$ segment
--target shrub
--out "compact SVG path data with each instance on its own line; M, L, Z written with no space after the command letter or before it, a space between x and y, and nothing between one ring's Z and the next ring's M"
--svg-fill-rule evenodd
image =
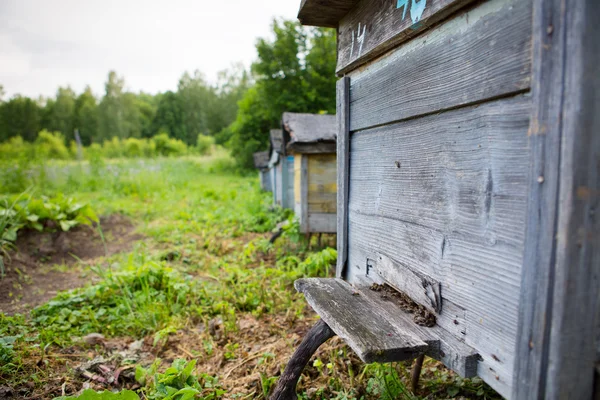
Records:
M15 136L4 142L0 144L0 160L8 160L19 159L25 157L30 153L32 148L30 143L25 142L21 136Z
M156 155L167 156L183 155L187 153L187 145L179 139L173 139L168 136L168 134L163 132L156 135L152 138L156 151Z
M119 158L124 156L124 152L123 145L121 141L118 137L114 137L110 140L104 141L102 145L102 153L104 157L109 158Z
M71 158L70 157L69 151L65 145L65 141L63 136L61 133L57 132L52 133L46 130L42 130L38 135L34 143L35 154L38 158L49 159L59 159L63 160Z
M199 134L197 138L196 149L199 155L208 155L212 154L213 148L215 141L213 137L204 135L205 134Z

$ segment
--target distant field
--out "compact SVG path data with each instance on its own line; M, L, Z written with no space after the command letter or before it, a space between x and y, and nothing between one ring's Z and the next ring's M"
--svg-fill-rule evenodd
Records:
M236 175L231 172L231 160L219 151L214 156L145 159L44 162L22 169L10 163L0 164L5 210L18 198L20 204L38 200L40 209L30 208L15 241L5 245L3 276L0 280L0 397L45 399L74 395L86 388L98 390L133 390L144 399L265 399L301 338L317 318L293 287L295 278L331 275L336 256L334 236L324 237L322 249L301 235L289 211L271 207L271 194L260 192L257 178ZM433 360L426 360L419 396L408 392L410 363L365 366L337 337L321 347L306 369L297 390L302 399L493 398L499 397L478 379L464 381ZM83 205L88 205L100 219L91 225L77 224L64 232L61 227L72 222ZM273 244L269 243L271 232L281 222L285 233ZM56 223L38 216L56 205ZM73 216L61 216L63 209L72 211Z

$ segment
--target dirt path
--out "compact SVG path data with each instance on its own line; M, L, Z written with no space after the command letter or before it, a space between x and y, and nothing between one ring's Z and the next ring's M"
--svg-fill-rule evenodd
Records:
M134 226L127 217L117 214L101 218L102 231L105 239L104 243L98 230L87 226L77 227L67 232L42 233L35 231L20 232L16 245L16 251L12 252L6 266L6 276L0 280L0 311L9 315L28 312L35 307L48 301L60 291L82 286L91 279L90 271L77 264L79 260L86 261L130 250L134 242L143 238L140 234L134 233Z

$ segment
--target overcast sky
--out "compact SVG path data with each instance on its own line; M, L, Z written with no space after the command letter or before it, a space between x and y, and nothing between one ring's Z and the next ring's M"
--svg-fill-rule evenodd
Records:
M165 1L143 0L0 0L0 83L9 97L17 93L32 97L53 95L58 87L69 85L79 94L88 83L97 95L101 95L109 70L115 70L125 78L127 89L135 91L155 92L175 89L178 80L184 71L201 70L211 82L215 80L217 72L239 61L248 66L255 58L255 43L257 38L270 36L270 24L273 17L295 19L301 0L260 0L256 1L236 0L175 0Z

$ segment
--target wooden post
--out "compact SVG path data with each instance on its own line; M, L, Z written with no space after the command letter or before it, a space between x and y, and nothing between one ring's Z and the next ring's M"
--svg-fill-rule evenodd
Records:
M416 358L412 368L411 375L411 389L414 395L415 394L416 394L418 389L418 385L423 364L425 355L423 354Z
M78 160L80 160L84 157L83 156L82 144L78 129L75 129L74 131L74 135L77 146L77 156Z
M323 320L319 320L307 334L298 348L293 355L280 378L274 391L269 400L297 400L296 389L297 384L302 372L312 356L322 344L335 335L331 329Z
M350 77L345 77L337 81L337 114L337 178L337 250L338 254L336 272L336 277L340 278L343 277L347 261L348 237L348 199L349 193L348 189L349 175L349 148L350 132L349 113L350 81Z
M519 322L512 399L532 399L593 398L597 352L596 341L598 330L595 320L598 308L600 251L598 243L599 219L595 216L600 190L599 138L600 120L597 116L600 111L600 75L597 68L600 63L600 3L596 0L535 0L533 26L533 108L529 134L532 159L524 259L522 277Z

